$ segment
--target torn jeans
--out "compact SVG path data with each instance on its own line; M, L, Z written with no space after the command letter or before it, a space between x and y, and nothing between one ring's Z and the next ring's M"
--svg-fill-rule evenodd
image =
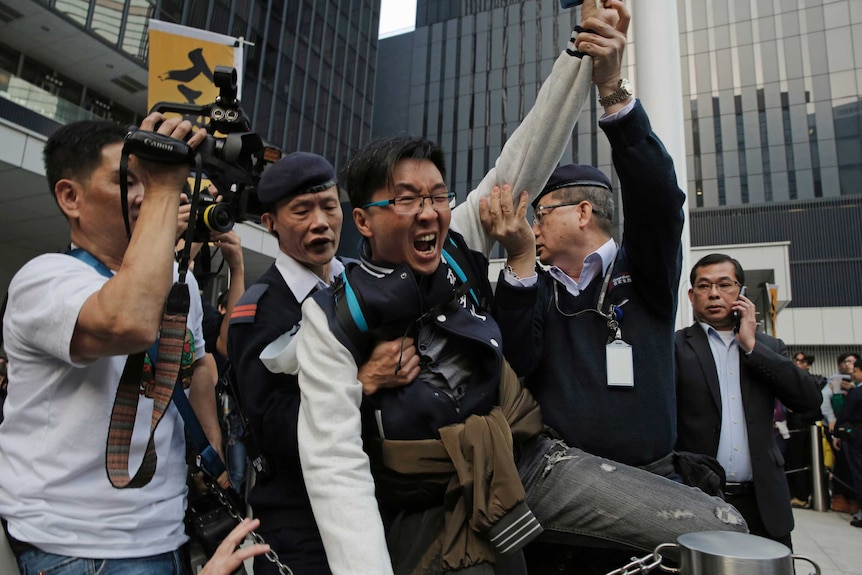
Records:
M747 532L747 525L738 511L720 498L707 495L701 491L645 471L592 455L576 448L569 447L562 441L541 434L525 444L518 461L519 473L527 494L526 502L545 530L544 540L573 545L601 545L633 547L643 551L653 551L658 544L676 542L678 536L688 532L709 531L730 531Z

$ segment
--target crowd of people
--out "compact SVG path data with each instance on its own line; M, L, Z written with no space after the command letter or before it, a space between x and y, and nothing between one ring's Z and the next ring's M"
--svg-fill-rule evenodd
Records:
M273 266L247 287L237 233L212 233L233 278L216 311L202 299L194 274L185 272L191 248L178 241L190 224L186 165L122 157L125 129L107 122L75 122L54 132L43 155L50 190L71 229L66 250L34 258L12 278L3 322L3 343L11 379L0 428L0 519L22 573L182 574L189 565L185 516L189 487L185 435L200 427L204 466L217 493L245 490L254 520L243 520L213 551L201 574L228 575L254 556L254 573L336 574L539 573L564 569L574 550L610 549L602 573L689 531L746 531L792 546L791 498L774 432L775 405L803 414L844 398L843 409L823 412L853 474L860 470L862 441L852 442L852 425L862 423L862 390L845 391L862 380L862 365L856 357L850 385L822 385L790 358L782 341L757 332L754 303L744 295L745 273L738 261L724 254L707 255L689 269L695 324L674 333L682 259L683 201L673 163L620 68L631 14L621 0L606 0L603 6L590 2L527 115L478 186L456 205L438 144L402 134L373 141L353 153L339 174L323 156L300 151L287 154L264 172L257 188L262 225L278 242ZM558 165L587 97L595 90L604 113L598 125L609 140L622 204L615 208L610 177L591 165ZM139 128L198 147L207 135L184 120L152 113ZM343 224L340 194L347 194L361 242L358 261L336 257ZM508 255L495 290L488 280L488 255L498 242ZM222 404L233 419L224 431L218 418L217 391L230 396ZM612 221L624 212L623 242L612 239ZM245 475L246 448L256 470L253 480ZM253 529L262 543L238 547Z
M810 374L821 392L822 400L819 410L799 413L786 409L792 441L794 430L807 432L810 425L821 425L823 429L825 454L822 463L828 471L828 482L831 510L851 515L850 525L862 528L862 513L859 502L862 497L862 442L854 439L854 427L862 427L862 414L859 404L862 394L858 389L862 384L862 360L857 352L844 352L836 357L837 371L827 377ZM809 474L797 474L797 470L807 465L818 465L812 459L809 440L803 436L796 443L797 454L793 452L794 443L787 442L787 456L788 480L791 486L791 502L795 507L809 508L814 496ZM794 362L808 374L815 360L814 355L798 352L794 357Z

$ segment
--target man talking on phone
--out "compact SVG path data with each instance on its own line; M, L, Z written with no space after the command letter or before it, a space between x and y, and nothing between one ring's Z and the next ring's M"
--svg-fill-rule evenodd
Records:
M773 408L776 399L794 411L803 412L818 408L821 398L817 385L790 358L783 341L757 332L755 305L744 293L744 271L738 261L725 254L710 254L700 259L691 270L689 295L696 323L677 332L675 339L677 399L677 449L709 455L718 458L726 473L725 497L746 519L751 533L778 541L791 548L791 532L794 526L788 487L783 468L784 460L775 441L773 430Z

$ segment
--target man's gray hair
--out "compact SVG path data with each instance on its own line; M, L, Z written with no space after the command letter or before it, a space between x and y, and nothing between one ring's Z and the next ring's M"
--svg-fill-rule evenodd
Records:
M552 192L556 199L554 203L559 202L580 202L586 200L593 206L593 215L599 228L609 236L612 236L612 223L614 215L614 205L613 192L601 186L570 186Z

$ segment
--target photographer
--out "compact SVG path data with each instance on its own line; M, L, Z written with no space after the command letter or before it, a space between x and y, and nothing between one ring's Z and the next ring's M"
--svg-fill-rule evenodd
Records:
M183 574L179 549L186 540L183 525L186 492L183 423L177 410L169 403L152 437L157 460L151 480L129 481L135 488L114 488L125 483L122 475L140 467L154 410L152 378L141 377L149 370L126 361L153 346L162 329L166 298L178 274L173 259L180 194L189 172L188 164L156 164L131 155L126 176L120 168L125 129L109 122L85 121L61 126L47 142L43 155L51 192L70 225L71 248L65 253L41 255L28 263L12 279L4 324L5 346L13 373L0 442L0 509L21 568L26 572L76 573L93 571L129 574ZM192 275L187 276L191 304L186 323L185 344L178 355L179 381L188 386L212 389L215 372L214 360L203 351L200 299ZM116 470L116 446L105 442L122 375L141 382L136 408L128 404L119 420L132 436L128 469ZM183 139L192 129L190 122L153 113L142 120L141 131L157 131L164 138ZM215 411L195 408L204 425L216 419ZM207 135L202 129L190 137L187 144L194 150ZM122 184L128 185L128 214L120 209ZM163 365L150 358L150 367Z

